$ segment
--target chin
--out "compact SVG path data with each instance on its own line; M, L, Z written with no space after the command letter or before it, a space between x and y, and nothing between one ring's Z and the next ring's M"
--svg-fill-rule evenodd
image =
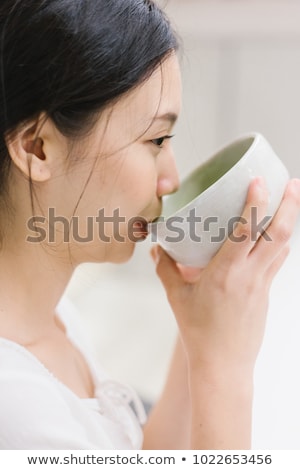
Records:
M106 261L115 264L124 264L129 261L132 257L134 253L135 249L135 243L131 243L129 244L123 244L123 245L120 250L116 250L116 252L109 257Z
M132 257L134 253L135 248L135 244L133 242L132 244L124 246L123 249L117 252L112 260L108 262L110 262L116 264L122 264L126 263L131 260Z
M132 257L134 252L134 247L126 250L124 249L114 253L107 253L103 256L99 256L99 254L95 253L89 253L81 254L81 256L76 256L72 252L71 258L72 266L76 268L78 266L82 264L90 263L101 264L107 263L116 264L124 264L129 261Z

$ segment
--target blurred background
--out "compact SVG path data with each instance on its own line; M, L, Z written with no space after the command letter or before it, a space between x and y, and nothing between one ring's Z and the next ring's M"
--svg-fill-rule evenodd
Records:
M270 142L293 176L300 177L299 131L300 95L300 2L289 0L171 0L160 2L168 13L183 41L183 51L181 60L184 88L183 111L177 127L174 143L180 175L184 177L189 171L233 138L253 130L261 132ZM78 268L66 292L66 297L84 319L85 331L97 359L114 378L132 385L146 402L154 403L162 388L176 335L176 325L149 255L150 243L146 241L138 245L134 258L125 266L117 266L89 264ZM299 376L300 352L300 290L298 286L300 277L300 225L293 238L291 254L272 287L266 337L256 366L253 429L253 447L259 449L300 449L300 380Z

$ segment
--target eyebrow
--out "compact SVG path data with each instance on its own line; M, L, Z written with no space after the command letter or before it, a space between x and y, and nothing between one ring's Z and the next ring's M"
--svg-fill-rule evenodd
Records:
M163 121L167 121L173 124L177 121L178 117L178 115L174 113L170 112L165 114L157 116L154 117L153 121L157 121L159 120Z

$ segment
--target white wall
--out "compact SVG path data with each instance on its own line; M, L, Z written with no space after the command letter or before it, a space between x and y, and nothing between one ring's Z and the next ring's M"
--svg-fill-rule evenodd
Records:
M182 63L184 83L184 107L175 142L179 169L182 176L226 142L240 134L254 130L262 132L269 140L290 171L292 176L300 176L299 134L300 82L300 5L298 1L233 0L229 1L197 0L171 0L164 3L184 41L184 55ZM67 295L76 305L86 320L86 327L97 357L115 377L130 383L148 400L155 400L162 386L176 332L175 323L149 256L149 243L137 246L136 256L127 266L112 266L83 265L79 268L67 291ZM257 363L254 414L253 445L257 448L300 448L300 380L298 375L300 354L299 288L300 260L299 228L294 238L292 254L276 280L272 291L266 339Z

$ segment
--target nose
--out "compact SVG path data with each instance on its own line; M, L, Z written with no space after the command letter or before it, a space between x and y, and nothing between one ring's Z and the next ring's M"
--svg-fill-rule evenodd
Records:
M179 177L175 161L175 157L171 147L165 152L161 152L158 163L159 168L158 169L157 194L159 198L168 194L175 192L179 187Z

